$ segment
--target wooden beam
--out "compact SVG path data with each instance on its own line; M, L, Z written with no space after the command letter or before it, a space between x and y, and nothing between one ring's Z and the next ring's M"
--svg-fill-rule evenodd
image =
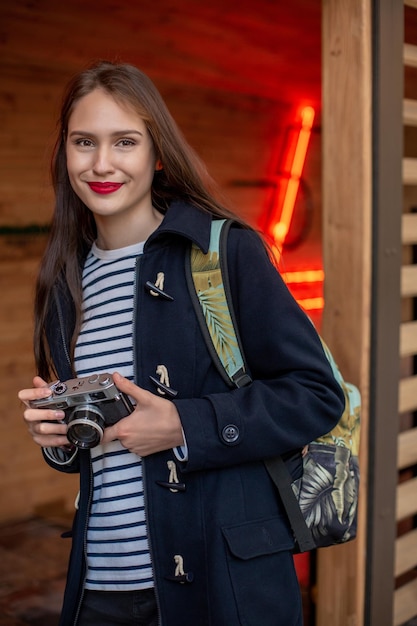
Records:
M417 614L417 580L413 580L413 581L401 587L394 592L394 615L393 626L400 626L405 624Z
M404 65L406 66L413 67L417 67L417 46L410 44L404 44L403 49L403 57Z
M417 185L417 159L411 158L403 158L403 185Z
M321 625L344 626L348 624L363 626L365 583L367 471L370 324L372 187L371 182L371 89L372 84L371 61L371 0L323 0L323 113L323 249L325 273L325 305L322 333L329 344L346 379L358 384L362 394L361 465L362 477L358 537L353 543L318 551L316 623Z
M397 577L415 568L415 548L417 544L417 529L413 529L412 531L403 535L396 540L395 565L394 575Z
M343 372L359 383L363 401L360 466L365 472L361 488L359 528L357 542L318 553L318 593L329 606L317 612L317 624L376 626L393 624L394 550L396 534L396 515L399 357L401 237L401 208L403 203L402 148L403 124L403 58L417 61L416 49L403 49L404 5L399 0L324 0L323 50L328 55L323 64L323 182L325 290L325 306L322 333L332 348Z
M396 518L398 522L414 515L417 513L417 477L399 484L397 490L397 497Z
M406 322L401 324L400 331L400 356L403 357L415 355L417 354L417 321L412 321L410 322Z
M417 376L411 376L400 380L399 385L399 403L398 410L401 414L409 411L413 411L417 409Z
M404 265L401 269L401 297L413 297L417 295L417 265Z
M417 244L417 214L411 213L403 214L402 219L402 242L404 245Z
M397 468L400 470L411 466L417 464L417 428L411 428L411 429L401 432L398 438L398 455ZM415 553L413 557L415 561Z
M417 126L417 101L409 99L404 99L403 104L403 121L404 125L409 126Z

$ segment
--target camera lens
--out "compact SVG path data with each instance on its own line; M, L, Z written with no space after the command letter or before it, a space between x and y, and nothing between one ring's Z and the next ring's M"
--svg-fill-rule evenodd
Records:
M70 442L79 448L84 449L90 449L98 445L102 438L104 431L105 420L99 409L93 405L80 405L72 413L68 421L68 428L67 437Z

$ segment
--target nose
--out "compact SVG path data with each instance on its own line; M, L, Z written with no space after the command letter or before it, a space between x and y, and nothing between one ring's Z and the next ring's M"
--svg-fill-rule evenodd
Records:
M114 166L112 160L111 148L103 145L98 147L94 154L93 170L96 174L100 175L104 175L110 172L114 172Z

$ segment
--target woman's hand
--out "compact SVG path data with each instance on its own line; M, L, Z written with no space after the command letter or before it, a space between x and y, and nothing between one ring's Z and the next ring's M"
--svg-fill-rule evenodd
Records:
M48 397L52 393L47 384L42 378L36 376L33 380L34 388L21 390L18 394L18 397L27 407L23 415L24 420L33 439L40 447L64 447L70 445L66 436L67 430L67 424L58 423L65 417L64 411L57 411L49 409L34 409L29 406L29 401Z
M116 385L119 390L133 398L136 403L135 411L112 426L105 428L102 444L116 439L120 440L125 448L143 457L158 452L179 446L184 444L182 428L178 412L175 406L171 401L144 390L115 372L113 378Z

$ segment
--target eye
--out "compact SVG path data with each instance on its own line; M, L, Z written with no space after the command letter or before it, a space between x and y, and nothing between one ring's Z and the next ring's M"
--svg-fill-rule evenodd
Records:
M89 139L85 138L80 138L76 140L75 139L74 144L77 146L88 148L93 146L93 142Z
M122 147L130 147L136 145L136 143L134 140L127 138L121 138L116 145Z

